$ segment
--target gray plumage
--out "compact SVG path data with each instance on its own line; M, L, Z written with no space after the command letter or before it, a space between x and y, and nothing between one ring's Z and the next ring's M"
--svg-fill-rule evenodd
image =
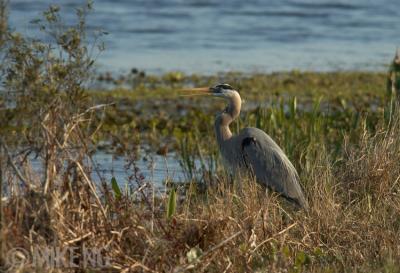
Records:
M229 124L240 114L241 104L241 99L239 93L230 86L226 84L219 84L209 89L212 95L228 99L229 103L226 109L221 113L217 115L215 122L215 133L222 157L225 163L233 173L244 170L249 171L254 175L257 182L272 189L305 209L308 205L301 188L298 174L293 165L278 145L263 131L257 128L245 128L238 134L233 136L229 128Z

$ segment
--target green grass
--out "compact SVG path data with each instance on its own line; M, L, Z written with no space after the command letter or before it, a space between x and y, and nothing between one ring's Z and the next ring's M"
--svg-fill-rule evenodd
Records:
M360 133L360 122L365 116L367 128L373 132L377 120L384 115L387 102L385 87L387 74L383 73L365 72L335 72L329 73L289 72L263 75L246 75L238 73L229 73L218 78L218 80L231 83L238 89L244 102L240 119L231 126L235 130L248 126L255 126L266 131L283 146L288 154L294 156L294 149L303 149L315 138L323 138L336 154L340 153L340 147L344 135L348 135L351 141L356 140ZM111 140L111 143L126 147L133 143L137 144L139 134L141 144L149 144L156 150L166 145L170 147L170 151L181 150L185 139L192 139L191 143L196 143L198 147L188 147L191 154L204 150L212 140L214 115L225 107L225 101L213 98L194 98L180 97L178 90L186 86L203 86L217 83L217 78L213 77L187 76L181 75L179 82L170 82L165 80L166 76L143 78L141 84L132 89L117 88L103 91L93 90L89 93L93 103L116 103L107 109L103 120L103 129L97 136L98 140Z

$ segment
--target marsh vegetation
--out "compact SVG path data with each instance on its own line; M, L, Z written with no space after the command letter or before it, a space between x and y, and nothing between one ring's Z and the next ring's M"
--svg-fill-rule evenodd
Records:
M92 75L93 56L86 42L84 18L91 5L79 11L77 25L63 28L58 7L51 7L37 23L52 39L51 45L7 31L5 18L1 24L2 92L0 101L1 187L1 264L8 269L6 253L18 247L30 253L33 247L54 245L75 247L78 263L82 246L102 248L112 263L105 268L80 268L81 272L103 271L148 272L398 272L400 256L399 240L400 236L400 118L395 94L388 87L388 73L370 72L338 72L322 73L293 71L285 73L261 74L226 73L215 76L188 75L178 72L157 76L134 72L118 78L100 76L99 82L110 81L106 88L85 84ZM185 86L206 86L218 82L229 82L239 90L245 102L240 119L232 126L233 132L248 125L263 129L282 147L299 172L310 206L309 212L295 210L276 194L266 191L248 178L232 179L222 167L213 133L213 114L224 107L224 101L179 97L176 91ZM137 166L136 161L143 156L143 147L149 148L147 154L176 154L185 172L186 183L178 184L165 179L165 191L157 194L157 186ZM100 149L126 158L127 181L106 180L98 171L92 155ZM32 263L21 251L17 272L65 272L66 268L45 268ZM41 169L33 169L30 160L33 155L40 162ZM393 64L390 75L398 73L397 66Z

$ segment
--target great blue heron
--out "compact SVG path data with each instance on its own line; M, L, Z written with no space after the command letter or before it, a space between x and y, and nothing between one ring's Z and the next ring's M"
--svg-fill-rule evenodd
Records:
M257 128L251 127L242 129L239 134L233 136L229 128L230 123L239 116L241 108L241 98L238 91L234 90L229 84L219 84L212 87L184 89L187 91L197 91L197 94L206 94L227 99L229 103L225 110L217 115L215 122L215 133L221 154L225 162L234 173L243 170L249 170L255 177L257 182L279 193L291 201L304 208L308 208L308 204L305 198L300 185L298 173L290 161L279 146L263 131Z

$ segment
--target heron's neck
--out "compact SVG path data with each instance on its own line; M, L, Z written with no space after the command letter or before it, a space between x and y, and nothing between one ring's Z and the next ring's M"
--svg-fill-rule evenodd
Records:
M215 129L217 140L217 141L221 146L223 142L224 142L228 140L232 137L232 134L229 128L230 123L238 117L240 113L241 105L241 99L238 93L237 92L234 96L229 99L229 103L228 106L225 111L218 115L215 122Z

